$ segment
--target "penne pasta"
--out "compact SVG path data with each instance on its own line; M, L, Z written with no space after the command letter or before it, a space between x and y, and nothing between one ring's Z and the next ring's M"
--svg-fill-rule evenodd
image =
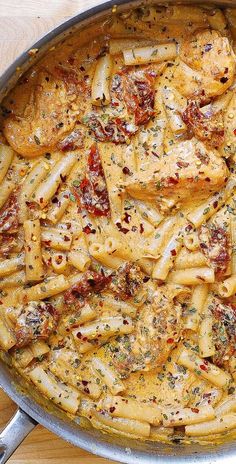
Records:
M214 355L216 350L213 338L213 325L214 321L212 316L208 314L205 314L205 315L199 326L199 353L202 358L207 358Z
M37 203L42 210L48 204L50 200L53 196L62 182L62 179L66 178L72 169L76 162L76 156L72 154L67 154L58 160L45 179L39 185L35 191L32 195L32 200Z
M184 322L184 327L191 330L196 331L198 327L201 316L204 306L208 293L208 285L206 284L198 284L200 285L196 285L193 291L191 301L188 309L186 318Z
M13 191L15 189L16 185L15 181L11 180L9 180L6 178L5 178L0 185L0 209L1 209L8 199Z
M148 39L134 39L128 38L130 39L124 38L114 38L116 39L111 38L109 42L109 52L111 56L116 55L122 53L126 49L132 47L132 48L143 47L151 45L153 45L153 41Z
M111 416L137 420L144 421L149 423L153 425L159 425L161 421L161 411L158 407L151 404L146 403L142 403L136 399L119 396L107 396L102 400L101 400L98 406L101 410L104 410L111 414Z
M0 146L0 183L2 182L11 164L13 159L14 153L13 149L9 146L1 143Z
M24 253L21 253L16 256L12 258L5 260L0 261L0 277L4 277L17 271L23 268L25 263L25 257Z
M22 286L26 283L26 275L24 270L20 271L18 271L11 274L0 279L0 289Z
M114 433L117 432L121 433L126 436L130 434L130 437L149 437L150 433L150 424L143 421L140 421L123 418L113 418L107 414L107 415L93 411L93 416L96 420L92 419L92 424L98 428L102 428L107 427L104 429Z
M110 81L112 70L112 59L110 53L100 57L97 62L93 79L92 86L92 91L91 98L93 104L99 106L104 105L108 105L111 100L109 87L110 85Z
M56 253L58 254L54 254L51 258L51 263L52 267L56 274L63 274L66 270L68 266L68 259L66 255L61 253Z
M199 251L189 252L184 248L182 248L177 256L175 260L175 269L185 269L197 267L205 266L207 265L207 261L205 256Z
M15 345L16 341L14 336L9 329L4 321L0 315L0 347L4 350L8 351L10 349Z
M47 246L56 250L63 251L69 251L71 247L73 237L71 233L66 230L61 229L41 227L41 236L42 242L46 244Z
M52 202L51 204L46 215L46 219L53 224L57 224L58 222L63 216L65 212L69 206L71 202L71 194L69 190L63 190L57 194L57 200L56 202Z
M105 266L109 267L113 269L117 269L124 264L124 260L118 257L111 256L107 253L104 245L99 243L94 242L94 243L89 246L89 254L98 261Z
M205 222L213 216L215 212L219 210L220 207L224 205L224 204L233 192L236 186L236 178L233 176L229 178L229 179L224 189L223 189L218 193L213 194L208 200L188 214L187 216L189 220L193 223L195 227L199 227L203 222Z
M218 288L218 292L221 297L226 298L227 298L235 294L236 292L236 275L232 275L221 283L219 283Z
M210 405L206 405L196 408L178 408L174 410L170 410L166 409L162 414L163 421L163 425L166 427L180 426L185 425L196 424L210 420L215 418L215 413L213 407Z
M24 228L25 246L25 262L26 278L28 282L40 281L43 279L44 275L41 246L41 232L40 223L38 219L36 220L30 220L24 221L23 228Z
M22 300L25 301L43 300L50 297L61 293L66 290L70 287L70 282L62 275L57 276L59 277L54 277L36 285L29 288L23 291L22 296Z
M48 373L40 366L37 366L27 373L30 379L37 387L42 393L56 404L66 411L74 415L78 409L79 405L79 395L77 391L73 388L62 384L60 385L53 376Z
M206 435L219 433L226 432L236 427L236 413L230 413L232 414L227 414L221 417L217 417L216 419L206 422L204 422L200 424L190 425L185 428L185 431L186 435L195 437L200 436L204 436Z
M108 338L116 334L127 334L133 332L133 325L132 320L128 318L124 318L120 316L115 316L113 317L105 317L86 325L84 325L73 331L73 335L76 339L88 341L91 339L95 339L100 337L104 337Z
M36 163L28 173L21 187L19 194L19 219L21 223L28 219L28 210L27 203L31 200L33 193L42 182L44 180L50 169L49 164L44 161L40 162L40 161Z
M168 43L164 44L161 44L154 46L131 48L124 50L123 53L125 65L139 65L156 62L157 63L174 59L177 55L177 48L175 43Z
M115 395L125 390L125 387L123 383L119 378L119 377L118 373L113 370L109 365L104 363L102 360L97 357L93 357L91 361L92 367L94 371L95 375L97 375L101 380L103 384L107 385L107 386L113 395Z
M198 285L201 283L212 283L215 281L214 270L210 268L206 267L202 267L200 268L196 268L182 269L174 271L171 272L168 279L169 281L177 284L186 285Z
M230 375L226 372L209 362L203 359L196 355L193 351L182 348L177 359L177 363L187 368L193 372L197 375L207 380L212 383L212 384L225 389L228 387L232 379Z

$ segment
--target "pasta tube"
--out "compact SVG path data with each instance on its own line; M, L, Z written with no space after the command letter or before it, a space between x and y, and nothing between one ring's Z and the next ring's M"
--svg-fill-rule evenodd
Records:
M123 53L125 65L140 65L154 62L158 63L160 62L174 59L177 55L177 47L175 43L167 43L165 44L161 44L154 46L131 48L124 50Z
M186 425L204 422L204 421L214 419L215 417L215 413L213 407L210 405L206 405L196 408L181 408L170 410L166 410L162 413L163 421L163 425L167 427Z
M41 236L42 242L44 242L51 248L58 250L66 251L70 250L72 242L73 237L71 233L62 229L50 228L42 227L41 230Z
M44 161L43 162L39 161L34 165L27 175L20 190L19 197L19 219L21 224L28 219L28 215L27 206L26 202L32 198L32 194L45 178L47 174L50 169L49 165Z
M74 415L78 409L79 405L79 395L78 391L73 388L60 383L55 380L53 376L48 373L40 366L36 366L36 367L27 373L27 375L30 379L37 387L42 393L56 404L66 411Z
M232 276L225 280L221 283L219 284L218 291L219 295L224 298L227 298L235 294L236 290L236 275L232 275Z
M11 164L13 159L14 153L13 149L9 146L2 144L0 144L0 183L2 182Z
M183 347L180 351L177 359L177 363L187 368L191 371L220 388L227 388L232 380L231 376L226 372L211 363L207 361L202 359L194 353L194 352Z
M70 287L70 283L63 275L59 275L59 276L49 279L48 280L36 285L29 288L22 292L22 297L23 301L27 301L42 300L58 294L66 290Z
M25 260L25 256L23 252L15 257L0 261L0 277L3 277L13 273L18 270L22 269L24 266Z
M118 373L113 370L109 365L104 363L102 360L97 357L93 357L91 362L92 364L93 369L96 375L100 378L103 383L103 384L107 385L112 394L115 395L124 390L125 390L125 387L123 383L120 379Z
M40 184L32 196L33 201L39 204L42 209L46 206L57 190L59 186L70 172L72 169L76 161L76 156L69 153L69 154L62 156L52 168L45 180Z
M114 417L123 417L129 419L144 421L154 425L159 425L161 421L161 410L156 406L147 403L143 403L132 398L128 398L120 396L107 396L99 403L99 407L108 411Z
M92 86L91 96L93 104L99 106L104 105L108 105L111 101L109 85L110 85L110 80L112 72L112 59L111 55L107 54L99 58L97 62L95 71L93 79Z
M205 422L198 424L190 425L185 428L185 431L186 435L191 436L202 436L212 434L216 434L224 432L226 432L236 427L236 413L231 413L215 419L211 421Z
M210 268L206 267L203 267L199 268L192 268L180 270L173 271L170 273L168 281L171 282L178 284L187 285L197 285L201 283L202 282L208 283L212 283L215 281L214 270Z
M30 220L24 221L23 228L24 226L25 244L25 255L26 277L27 281L31 282L34 281L38 281L42 280L44 276L44 272L42 259L41 242L41 236L40 223L38 219L36 220Z

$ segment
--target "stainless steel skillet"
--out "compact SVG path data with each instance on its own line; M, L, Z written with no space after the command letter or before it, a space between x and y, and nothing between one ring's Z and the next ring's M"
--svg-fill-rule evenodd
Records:
M0 435L0 464L4 464L22 441L35 426L39 423L67 441L77 446L104 457L120 462L132 464L149 464L160 463L165 464L169 463L178 464L183 463L236 464L236 443L229 442L219 446L215 445L202 446L195 444L187 446L178 444L169 445L158 443L144 442L106 435L92 428L82 428L79 421L73 422L64 414L46 400L43 400L37 392L32 392L32 385L30 393L28 387L15 371L0 361L0 385L3 389L20 408ZM146 4L147 0L142 1L111 0L70 19L47 34L31 47L39 49L38 58L44 54L50 47L74 31L93 23L96 19L106 17L111 13L111 7L118 4L118 11L122 11L141 4ZM19 77L19 73L30 67L33 61L26 51L10 66L0 78L0 98L2 98L15 83ZM204 3L217 4L221 6L236 6L236 0L216 1ZM191 4L198 3L193 1L185 2ZM160 4L166 4L163 0Z

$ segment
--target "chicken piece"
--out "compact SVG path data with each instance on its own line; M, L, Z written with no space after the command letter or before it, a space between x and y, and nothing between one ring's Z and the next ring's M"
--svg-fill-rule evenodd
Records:
M106 108L106 113L102 110L98 108L86 116L84 122L94 133L97 140L104 142L112 142L116 144L125 143L137 132L140 125L147 124L154 114L155 79L165 65L158 65L144 66L138 70L130 66L124 67L113 76L111 87L111 105Z
M173 200L173 203L180 203L193 197L197 199L205 199L213 192L217 191L223 186L227 179L228 171L225 161L219 156L216 150L207 150L203 143L193 138L193 139L180 142L175 145L166 153L157 160L156 163L152 163L152 170L142 171L135 177L126 183L126 190L132 197L145 200L157 200L162 205L164 199Z
M121 298L125 300L130 297L134 296L139 289L143 281L144 276L140 269L136 264L126 263L125 265L120 267L112 278L110 288Z
M223 156L228 157L236 154L236 92L235 92L224 114L224 129L225 133L224 142L222 146L221 147L221 152ZM236 160L235 156L234 157Z
M204 115L201 111L198 101L189 101L187 107L183 113L182 118L185 123L189 129L193 132L194 136L200 140L204 141L208 147L217 148L223 143L224 139L224 129L222 113L220 112L213 114L207 115L209 114Z
M20 348L25 346L34 341L40 339L46 340L56 327L58 320L58 316L54 307L50 303L46 302L36 302L32 301L27 305L23 307L17 319L16 324L14 329L15 333L16 341L16 348Z
M15 151L26 157L33 157L44 153L55 146L64 137L74 129L77 113L71 109L71 100L69 95L67 82L62 79L42 70L39 74L37 82L31 93L27 104L22 115L12 114L6 120L4 126L4 134L9 143Z
M173 71L173 77L176 87L179 92L187 97L192 97L195 95L206 98L212 97L220 95L224 92L232 85L234 78L236 61L234 53L227 37L222 37L218 31L212 30L201 30L183 42L180 48L180 54L179 61L177 60L175 69Z
M235 354L236 348L236 306L227 302L223 302L218 298L215 297L210 305L210 309L214 318L213 329L213 337L215 344L216 348L216 352L213 357L213 361L215 365L222 366L230 359L231 356Z
M230 259L230 241L229 230L224 226L224 222L222 221L221 226L215 222L203 224L199 232L199 236L200 246L202 251L207 258L208 263L215 271L217 278L221 278L225 275Z
M180 303L176 302L175 298L179 292L186 291L183 289L177 289L169 285L158 288L149 304L146 303L140 311L135 331L132 335L127 335L118 338L116 342L110 344L105 348L110 354L115 368L126 378L131 372L140 371L149 371L155 368L160 367L165 363L170 353L174 348L179 340L182 329L182 324L181 320L182 308Z

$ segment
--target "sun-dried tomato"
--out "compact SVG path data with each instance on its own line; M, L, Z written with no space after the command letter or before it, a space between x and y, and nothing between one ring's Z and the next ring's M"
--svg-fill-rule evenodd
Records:
M138 125L146 124L154 114L154 99L155 95L154 84L156 75L150 67L147 67L141 70L134 70L126 67L118 74L118 78L115 80L116 86L114 89L117 98L124 101L127 107L128 112L135 115L135 124Z
M18 190L14 190L5 204L1 209L0 212L0 233L8 232L9 233L14 233L17 231L19 223L18 212L19 212L18 197Z
M79 186L74 187L75 195L81 207L87 210L87 211L95 216L110 216L110 207L108 193L105 176L97 146L95 143L91 148L89 153L87 169L87 174L81 182Z
M213 114L208 115L201 112L199 104L197 101L189 101L187 107L182 116L183 120L188 127L194 134L197 138L208 143L212 147L216 148L220 146L224 141L224 137L223 122L221 113Z
M104 274L93 271L88 271L83 274L80 280L76 283L69 289L65 292L64 296L64 300L66 304L70 304L83 305L84 303L84 299L90 295L94 293L98 293L102 291L106 287L110 284L111 280L111 276L105 276Z

